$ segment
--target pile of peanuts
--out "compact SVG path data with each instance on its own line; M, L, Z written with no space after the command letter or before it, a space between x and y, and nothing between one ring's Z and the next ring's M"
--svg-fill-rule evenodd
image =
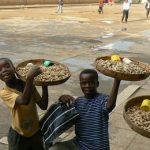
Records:
M132 106L134 107L129 107L126 113L127 113L127 114L132 122L141 128L149 132L150 132L150 111L147 111L141 110L139 106Z
M41 68L42 72L42 74L41 74L36 77L35 76L35 81L49 82L53 82L62 80L68 78L70 75L70 73L67 67L63 65L59 64L54 64L54 65L46 67L41 65L38 66ZM32 66L26 66L24 67L19 67L17 68L17 72L20 76L25 77Z
M138 65L134 64L133 62L128 64L125 63L121 61L116 61L106 60L100 59L96 61L96 64L97 68L101 68L101 67L105 69L111 70L117 72L127 74L143 74L147 73L147 71Z

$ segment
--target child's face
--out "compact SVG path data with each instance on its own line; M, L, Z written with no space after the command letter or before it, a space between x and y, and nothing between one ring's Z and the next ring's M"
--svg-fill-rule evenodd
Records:
M93 74L87 73L83 74L82 74L80 78L80 86L85 96L86 97L90 98L94 96L95 96L95 95L97 92L97 87L99 86L99 82L98 81Z
M0 79L6 83L13 79L15 71L13 67L10 63L10 62L4 59L0 60Z

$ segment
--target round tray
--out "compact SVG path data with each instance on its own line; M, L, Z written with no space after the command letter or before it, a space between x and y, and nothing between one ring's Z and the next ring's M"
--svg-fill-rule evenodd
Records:
M140 74L128 74L116 72L112 70L109 70L105 68L104 67L99 65L98 67L97 62L97 61L101 59L106 60L111 59L111 56L104 56L102 57L98 57L95 61L95 66L97 70L107 76L108 76L122 80L133 81L137 81L146 79L149 75L150 77L150 65L142 63L138 61L132 60L134 63L134 64L138 65L142 68L148 71L146 72L148 73Z
M150 95L144 95L146 96L141 96L135 97L129 100L128 99L128 103L127 101L124 107L123 116L125 120L127 123L131 128L132 129L136 132L146 137L150 138L150 132L145 130L142 128L141 128L132 122L130 118L127 113L126 114L128 108L136 105L140 106L144 98L145 99L150 99Z
M71 75L69 70L67 66L63 64L59 63L55 61L51 61L55 64L59 64L63 66L68 70L69 74L66 78L60 80L50 81L35 81L34 79L34 85L40 86L43 85L47 85L45 86L52 85L56 85L61 84L65 82L69 79ZM18 68L20 67L24 67L29 63L31 63L35 65L41 65L44 61L46 59L36 59L34 60L28 60L21 63L16 66L16 73L18 77L19 78L25 82L26 81L26 77L23 76L18 73Z

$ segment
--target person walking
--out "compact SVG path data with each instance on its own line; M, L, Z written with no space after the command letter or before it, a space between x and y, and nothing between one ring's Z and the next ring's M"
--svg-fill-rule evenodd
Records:
M103 15L103 10L104 4L103 0L100 0L99 3L99 8L98 11L100 15L102 13Z
M126 23L128 20L129 13L130 5L130 1L129 0L125 0L123 3L123 9L122 22L124 21L124 18Z
M150 0L147 0L146 5L145 3L146 14L147 19L148 18L150 11Z
M64 3L63 0L59 0L58 2L58 6L57 13L60 11L62 14L63 12L63 7Z

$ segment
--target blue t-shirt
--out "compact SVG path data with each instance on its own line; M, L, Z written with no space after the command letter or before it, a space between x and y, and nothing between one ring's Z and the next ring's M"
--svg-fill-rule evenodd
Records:
M108 117L109 112L106 107L108 96L104 94L98 94L93 98L91 99L87 99L86 97L81 97L77 98L75 102L75 106L80 115L80 116L75 125L76 141L79 147L79 150L109 150L109 144L108 125Z

